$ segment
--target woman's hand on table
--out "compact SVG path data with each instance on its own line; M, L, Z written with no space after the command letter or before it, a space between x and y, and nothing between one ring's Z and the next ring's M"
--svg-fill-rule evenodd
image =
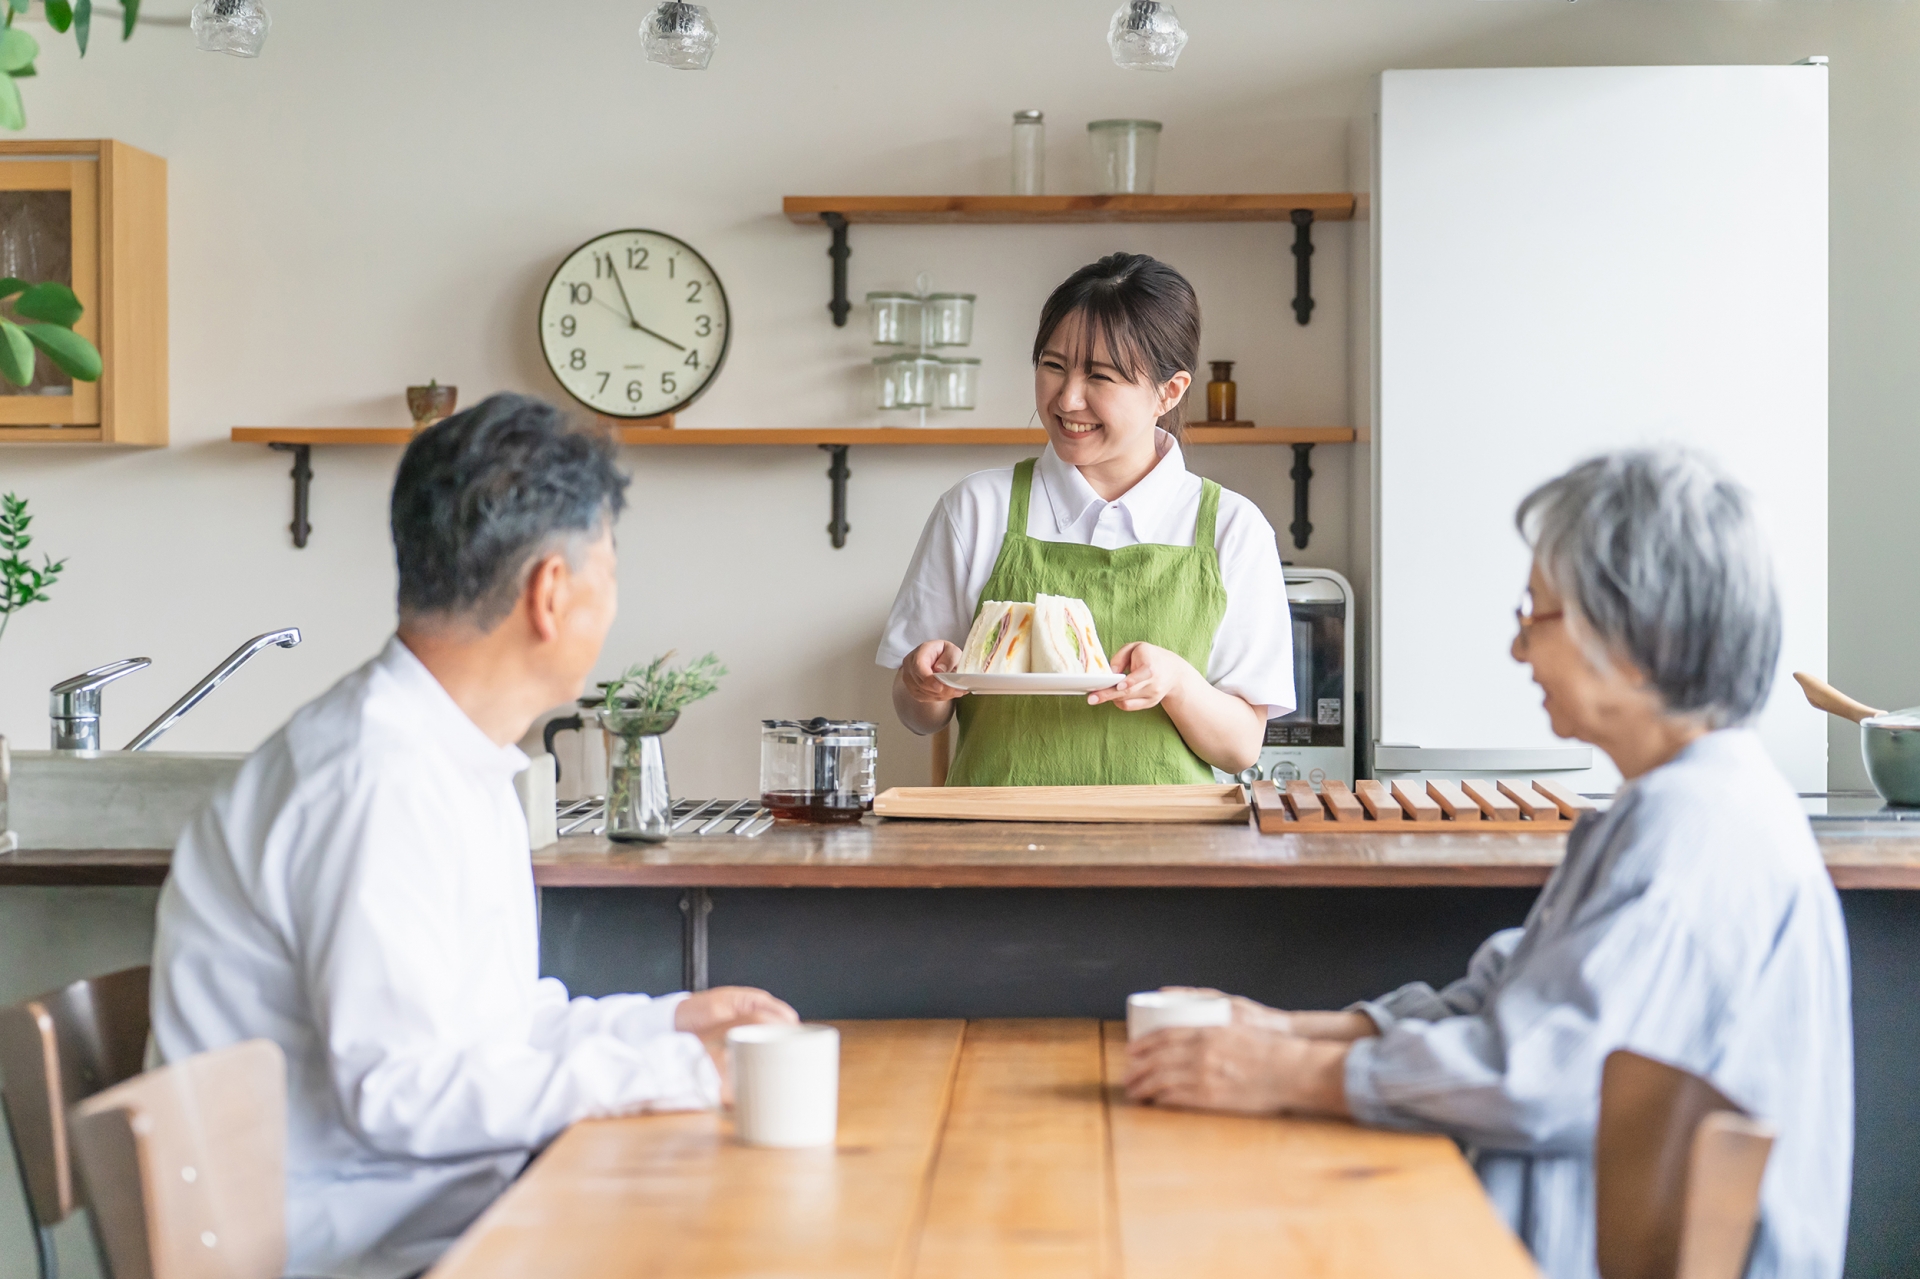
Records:
M725 1042L727 1032L735 1026L761 1023L797 1024L799 1019L794 1009L783 1001L758 988L731 986L714 988L689 995L674 1008L674 1029L699 1036L720 1077L722 1105L731 1105L732 1085L728 1072Z
M1114 701L1122 711L1139 711L1158 706L1170 699L1178 701L1190 693L1196 684L1205 686L1204 677L1186 660L1169 650L1142 641L1124 645L1112 658L1112 669L1126 677L1118 684L1089 694L1089 705Z
M1285 1111L1348 1116L1343 1074L1348 1048L1345 1042L1311 1040L1239 1021L1227 1026L1164 1029L1130 1044L1124 1086L1129 1099L1139 1103L1254 1114L1273 1114Z

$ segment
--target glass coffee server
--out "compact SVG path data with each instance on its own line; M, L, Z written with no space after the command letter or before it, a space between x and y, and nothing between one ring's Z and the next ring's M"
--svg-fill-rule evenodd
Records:
M926 410L972 410L977 406L980 360L945 353L971 344L975 294L929 292L930 278L922 273L917 279L915 292L876 292L866 295L871 317L871 339L876 346L903 348L872 360L875 375L876 407L885 410L918 410L920 426L926 426Z

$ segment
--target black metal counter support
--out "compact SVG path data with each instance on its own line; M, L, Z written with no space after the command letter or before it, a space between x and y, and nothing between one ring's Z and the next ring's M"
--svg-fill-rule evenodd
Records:
M1292 447L1295 460L1289 475L1294 482L1294 520L1289 529L1297 549L1304 549L1308 546L1312 528L1309 518L1309 500L1310 484L1313 474L1310 464L1310 456L1314 445L1310 443L1294 443Z
M683 988L696 993L709 988L709 918L713 904L706 888L691 888L681 894L679 908L683 916L682 940Z
M293 518L290 526L294 547L305 548L311 531L309 520L309 503L312 474L310 463L311 446L307 444L291 444L274 442L269 444L269 449L292 453L294 460L290 473L293 483Z
M1311 292L1311 257L1314 252L1311 235L1314 213L1309 209L1296 209L1291 211L1291 220L1295 228L1295 237L1291 252L1296 257L1296 295L1292 303L1298 324L1307 325L1315 305ZM1304 547L1305 543L1302 539L1297 545Z
M827 254L833 259L832 276L832 299L828 305L835 327L845 327L850 309L848 294L847 263L850 256L850 247L848 241L848 223L843 214L828 212L820 216L832 231L832 242Z
M843 548L850 529L846 519L847 481L850 477L850 470L847 464L848 445L821 444L820 448L830 453L832 459L827 474L831 482L831 517L827 529L835 549Z

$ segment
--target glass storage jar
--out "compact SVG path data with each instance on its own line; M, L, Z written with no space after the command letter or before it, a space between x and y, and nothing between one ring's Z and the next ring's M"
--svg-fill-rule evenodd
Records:
M1038 195L1044 193L1044 117L1040 110L1022 110L1013 114L1012 139L1011 187L1013 195Z
M603 708L597 713L605 733L608 771L605 823L607 839L625 842L664 842L671 832L672 805L661 737L677 720L677 713L664 715L653 711Z
M875 791L876 725L867 721L838 721L818 717L805 721L762 720L761 800L779 821L838 822L858 821L872 806Z
M926 345L932 347L956 347L970 345L976 295L968 293L935 293L927 296L923 306Z
M1088 127L1097 190L1101 193L1153 193L1157 146L1162 127L1160 121L1115 119L1090 122Z
M922 301L917 295L901 292L874 292L866 295L871 314L872 342L877 345L920 345L922 341Z
M970 357L940 357L934 379L934 406L939 409L958 410L970 410L976 408L981 360Z
M933 405L933 372L939 367L936 359L913 354L900 354L873 359L876 383L876 406L881 409L924 408Z

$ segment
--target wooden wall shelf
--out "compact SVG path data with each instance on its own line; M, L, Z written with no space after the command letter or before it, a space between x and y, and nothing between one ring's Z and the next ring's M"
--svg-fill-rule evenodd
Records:
M846 511L847 452L852 446L1035 447L1046 443L1045 431L1037 429L969 428L694 429L613 426L620 444L644 447L819 447L832 455L827 473L832 485L830 533L835 548L843 547L848 530ZM304 548L311 531L307 516L311 482L311 450L315 447L404 447L415 433L409 428L236 427L230 432L233 442L262 444L293 455L293 521L290 527L295 547ZM1318 443L1352 443L1356 431L1345 427L1209 427L1202 425L1187 428L1186 441L1196 445L1290 445L1294 450L1295 519L1290 529L1298 547L1305 547L1312 527L1307 520L1311 449Z
M1243 194L970 196L788 196L783 199L784 215L799 225L825 224L831 232L832 292L828 307L836 327L844 327L851 307L847 285L848 229L851 224L1005 224L1168 223L1262 221L1290 222L1296 230L1291 251L1296 260L1296 296L1291 303L1299 325L1308 324L1314 303L1311 293L1311 226L1316 220L1343 221L1354 217L1357 197L1350 193L1247 193Z

